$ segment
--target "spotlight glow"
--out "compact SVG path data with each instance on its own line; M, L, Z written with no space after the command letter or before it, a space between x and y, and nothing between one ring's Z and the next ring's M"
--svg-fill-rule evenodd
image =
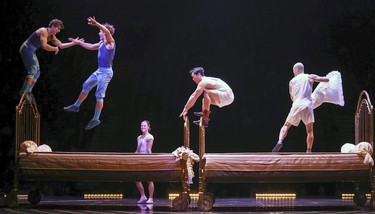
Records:
M111 194L113 193L105 194L97 194L93 193L95 194L85 194L84 193L83 198L87 200L93 200L91 199L98 200L98 199L105 200L119 200L124 198L123 194Z
M169 193L168 195L168 199L171 200L173 200L181 194L179 193ZM192 201L193 200L198 200L199 198L199 194L197 193L189 193L189 195Z
M255 195L256 199L280 199L291 200L295 200L296 198L296 194L294 193L256 193Z
M355 194L353 193L344 193L341 195L341 199L344 200L353 200ZM371 198L371 194L367 193L369 194L365 194L367 199L370 200Z

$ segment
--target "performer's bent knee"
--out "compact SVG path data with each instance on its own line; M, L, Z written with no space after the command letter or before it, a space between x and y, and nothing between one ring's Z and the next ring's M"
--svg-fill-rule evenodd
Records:
M40 76L40 70L37 70L37 71L34 76L33 79L37 80Z
M83 90L82 89L81 94L86 95L89 93L87 92L86 92Z
M102 97L96 96L96 102L103 102L104 101L104 97Z
M33 80L34 79L34 75L27 75L26 78L29 79Z
M81 93L86 94L88 94L89 93L91 89L87 88L83 85Z

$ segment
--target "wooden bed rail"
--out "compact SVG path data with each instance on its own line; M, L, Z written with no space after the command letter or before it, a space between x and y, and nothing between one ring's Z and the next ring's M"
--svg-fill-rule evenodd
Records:
M205 153L205 144L206 146L205 139L205 127L200 124L199 129L199 158L202 159Z
M190 132L189 119L187 116L184 123L184 147L189 148L190 148Z
M191 201L190 194L189 196L190 190L190 184L188 181L188 175L187 162L182 159L180 160L181 172L182 191L180 195L176 197L173 201L173 207L178 211L186 211ZM190 130L189 121L188 117L186 117L184 123L184 147L186 148L190 148Z
M206 192L206 159L204 158L205 152L205 128L202 124L202 122L200 122L199 129L199 159L200 157L199 166L199 185L198 190L199 198L197 203L199 210L203 211L207 211L211 210L214 203L213 198L212 200L211 196L206 195L210 193Z

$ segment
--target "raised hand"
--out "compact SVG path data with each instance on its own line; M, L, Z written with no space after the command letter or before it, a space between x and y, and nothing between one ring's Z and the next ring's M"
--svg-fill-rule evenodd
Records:
M95 17L89 17L88 19L87 17L88 24L93 26L97 26L98 22L96 21Z

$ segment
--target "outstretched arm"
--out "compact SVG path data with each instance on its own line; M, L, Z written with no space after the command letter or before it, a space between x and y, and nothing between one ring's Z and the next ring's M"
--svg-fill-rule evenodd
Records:
M69 40L70 42L65 43L61 43L61 41L57 39L56 39L52 42L58 47L61 49L63 49L71 47L78 44L79 43L76 43L72 40L76 40L84 42L84 39L82 38L77 37L76 39L69 38Z
M322 77L314 74L310 74L309 77L309 79L315 82L329 82L329 78L325 77Z
M88 19L87 17L88 23L89 25L98 27L104 34L106 39L107 44L106 42L107 49L113 49L115 43L113 38L109 30L103 25L96 21L95 17L89 17Z
M69 41L73 42L75 44L79 45L84 48L88 50L98 50L100 43L97 43L93 44L84 42L84 39L80 39L76 38L77 39L69 38Z
M200 95L204 92L205 86L201 81L197 86L196 90L192 93L187 102L182 112L179 117L181 117L183 116L185 120L185 116L186 116L189 109L193 106Z

